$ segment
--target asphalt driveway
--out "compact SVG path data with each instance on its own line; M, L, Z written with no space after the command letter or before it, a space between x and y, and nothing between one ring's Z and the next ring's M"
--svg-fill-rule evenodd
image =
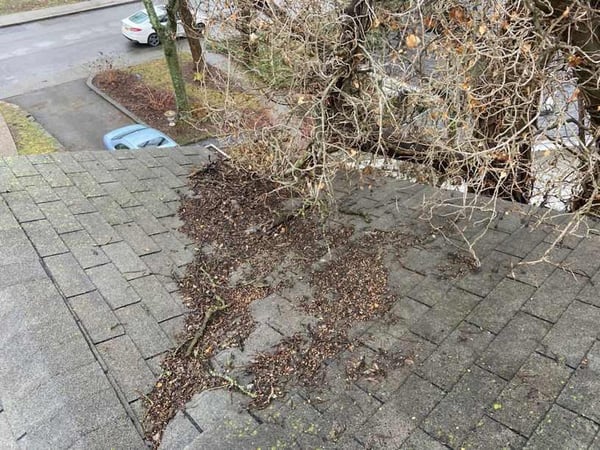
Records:
M26 110L51 134L69 151L97 150L102 149L102 136L110 130L133 123L130 118L124 115L89 89L85 83L85 79L80 79L6 99L6 101L19 105Z

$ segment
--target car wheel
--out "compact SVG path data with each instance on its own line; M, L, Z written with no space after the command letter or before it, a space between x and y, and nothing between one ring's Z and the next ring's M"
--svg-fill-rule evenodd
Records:
M160 41L159 37L157 33L153 33L149 35L148 40L147 42L149 46L153 47L157 47L160 43Z
M195 24L195 29L200 35L204 35L206 27L205 23L199 22Z

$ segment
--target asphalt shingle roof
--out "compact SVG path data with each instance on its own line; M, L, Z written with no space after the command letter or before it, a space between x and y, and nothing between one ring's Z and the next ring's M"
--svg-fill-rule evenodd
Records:
M501 202L495 217L484 222L485 213L453 222L478 238L474 247L481 259L480 269L464 268L453 243L460 243L450 226L445 237L436 231L386 262L394 297L393 316L352 329L359 345L327 364L321 389L308 390L298 387L263 411L246 412L244 395L222 390L202 392L171 423L163 439L163 448L267 448L285 444L289 448L553 448L600 448L600 296L596 288L600 267L600 239L570 237L551 250L550 261L528 266L518 263L537 260L551 247L557 232L549 226L534 227L531 211ZM194 256L194 243L177 231L179 195L186 192L187 173L210 158L206 149L190 148L143 151L63 153L0 158L0 448L143 448L140 424L141 396L150 390L158 374L161 355L175 345L173 333L182 327L184 312L172 274L182 274ZM430 229L421 217L423 200L437 191L404 181L377 179L361 190L351 183L336 190L342 210L362 213L340 216L359 230ZM349 378L344 370L348 362L360 357L369 362L381 351L398 352L403 362L378 379ZM258 324L293 320L292 316L279 317L256 306ZM266 303L293 303L291 298L265 298ZM432 220L446 226L450 219L437 214ZM273 344L273 336L263 336L265 346Z

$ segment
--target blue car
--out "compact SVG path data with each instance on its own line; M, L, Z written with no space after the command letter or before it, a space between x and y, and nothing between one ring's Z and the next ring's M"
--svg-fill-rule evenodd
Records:
M137 124L123 127L112 131L103 136L103 141L105 148L109 150L132 149L139 149L153 147L176 147L178 144L170 138L158 130L143 125Z

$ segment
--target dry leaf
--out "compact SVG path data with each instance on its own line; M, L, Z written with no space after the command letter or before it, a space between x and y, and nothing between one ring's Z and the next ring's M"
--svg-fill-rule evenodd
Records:
M573 93L567 101L569 103L573 102L577 100L580 93L580 92L579 88L576 88Z
M449 14L450 18L454 21L460 23L464 23L468 20L466 20L466 16L464 8L457 6L450 8Z
M409 34L406 38L406 46L409 48L417 48L421 41L419 37L414 34Z
M568 65L571 67L577 67L583 64L585 60L584 59L584 58L578 55L569 55L568 60Z

